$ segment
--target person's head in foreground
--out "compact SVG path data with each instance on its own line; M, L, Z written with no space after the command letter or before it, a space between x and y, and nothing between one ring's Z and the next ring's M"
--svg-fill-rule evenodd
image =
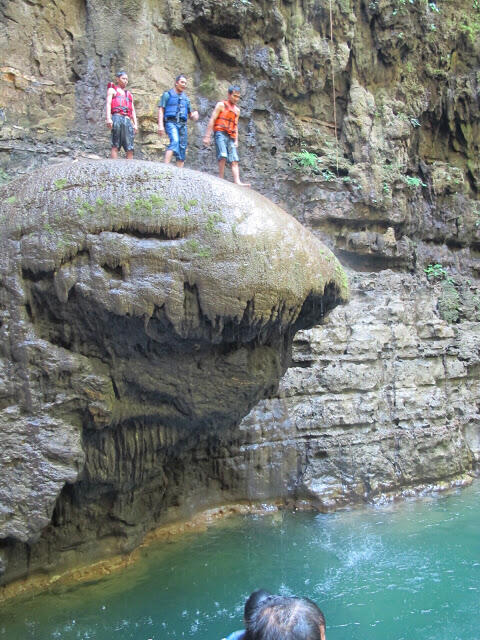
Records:
M247 626L254 614L259 607L260 606L265 603L266 599L272 597L272 594L268 591L263 589L259 589L252 592L246 602L244 608L244 619Z
M271 596L256 608L247 624L246 640L325 640L325 619L321 611L314 602L306 598Z

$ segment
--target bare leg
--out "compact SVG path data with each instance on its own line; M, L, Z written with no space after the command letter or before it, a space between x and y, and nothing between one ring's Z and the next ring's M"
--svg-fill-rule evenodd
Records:
M182 168L184 165L184 161L178 160L176 161L176 165L178 168Z
M239 162L235 161L231 163L231 169L234 180L234 183L240 186L251 187L250 183L243 183L240 181L239 170Z
M111 150L110 158L113 159L117 159L118 157L118 148L114 147L112 147Z
M129 150L131 151L127 151L126 156L127 159L133 159L133 150Z
M171 160L173 155L173 150L167 150L165 154L165 157L164 162L168 164Z
M226 163L226 158L220 158L218 162L219 176L220 178L224 178L224 174Z

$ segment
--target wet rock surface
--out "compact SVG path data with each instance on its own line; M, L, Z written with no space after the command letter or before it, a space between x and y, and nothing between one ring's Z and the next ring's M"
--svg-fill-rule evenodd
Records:
M20 288L11 278L2 296L25 299L24 284L36 297L2 325L15 336L15 344L38 344L37 389L49 388L46 379L57 377L60 398L69 379L76 384L68 412L53 392L49 397L65 438L54 445L51 437L24 439L35 446L19 450L8 463L9 474L17 461L49 459L49 505L64 482L77 482L63 490L47 537L36 543L36 557L55 557L61 547L65 564L81 549L106 552L130 548L132 539L140 539L145 511L137 498L120 499L117 485L135 492L136 480L161 450L177 471L166 479L148 479L152 488L148 511L156 515L159 499L174 519L199 505L275 496L290 500L311 500L322 509L452 481L478 468L479 414L478 404L479 250L479 11L471 0L433 2L389 0L333 1L332 43L328 2L323 0L176 0L108 2L97 0L9 0L0 5L0 89L0 183L29 174L36 167L88 156L106 157L111 142L103 119L107 83L118 68L127 67L139 122L135 157L160 159L167 141L156 133L157 99L180 71L188 75L188 92L201 119L189 124L188 166L216 174L216 157L200 143L212 108L233 81L241 86L240 149L242 176L313 231L352 271L355 289L351 305L334 311L325 326L304 333L295 343L296 365L282 383L282 398L259 404L236 431L223 424L221 432L200 431L181 440L166 427L156 430L139 425L133 409L128 413L106 371L114 359L129 382L121 391L124 397L140 389L140 402L157 413L170 388L158 399L152 391L154 374L147 366L138 383L116 350L105 356L102 343L119 334L134 362L164 330L165 321L150 314L167 290L186 306L168 310L176 331L194 333L199 345L223 332L211 315L198 316L199 290L182 288L180 277L160 287L156 297L129 284L134 237L140 244L151 231L151 191L133 198L148 201L133 235L112 225L91 241L92 252L102 264L90 274L82 241L58 235L62 215L42 221L46 249L40 258L48 274L55 262L53 283L27 264ZM15 394L26 404L36 402L24 349L14 348L0 373L0 406L6 410ZM196 261L205 260L211 246L184 222L199 215L197 208L176 219L175 233L187 233ZM147 307L144 343L128 342L123 324L109 322L118 310L126 311L139 332L143 317L134 314ZM74 289L90 294L97 286L106 296L101 318L91 322ZM222 417L205 409L189 389L174 418L183 425L189 409L205 417L205 425ZM73 317L89 329L89 354L66 355L65 347L86 342L68 330ZM25 433L31 426L19 409L5 416L6 442L17 445L17 423ZM25 539L51 519L41 499L31 526L15 524ZM20 576L31 556L22 542L8 558ZM96 200L80 195L75 209L87 219L97 212ZM43 303L53 295L73 302L60 317ZM204 366L216 383L223 385L232 368L215 371L219 360ZM54 240L73 255L56 269ZM74 412L88 416L88 437L79 437L83 423L70 421ZM188 359L177 341L168 369ZM225 228L214 209L206 217L210 230ZM32 303L39 323L33 342L28 331ZM101 424L126 419L128 430L116 431ZM260 358L269 371L278 366L267 349ZM71 547L56 536L63 527L73 541ZM97 184L100 200L108 200L108 187ZM186 265L182 255L177 254L176 275ZM226 295L221 305L242 307ZM70 199L59 182L57 197ZM26 256L35 244L23 239ZM129 289L133 306L123 307ZM166 225L156 243L165 242ZM201 362L194 351L192 368Z
M479 414L480 384L478 378L480 355L480 328L478 323L466 321L452 326L439 317L437 302L441 289L416 276L386 272L380 278L372 274L352 276L352 300L348 305L333 311L321 326L297 333L294 343L292 366L282 380L278 398L260 402L242 422L243 441L236 439L237 451L249 461L251 468L263 468L266 459L275 461L273 474L280 474L281 465L287 465L290 485L283 495L299 500L306 499L322 510L400 495L414 495L422 491L448 487L450 483L466 481L480 461ZM254 478L252 495L274 495L277 488L272 489L260 472Z
M174 516L187 515L212 500L198 442L221 429L233 428L260 398L273 394L288 363L294 332L315 322L347 296L346 277L334 255L296 221L259 194L197 172L141 161L100 161L65 164L3 187L1 283L1 439L0 528L10 579L40 568L68 565L79 547L91 558L132 547L154 525Z

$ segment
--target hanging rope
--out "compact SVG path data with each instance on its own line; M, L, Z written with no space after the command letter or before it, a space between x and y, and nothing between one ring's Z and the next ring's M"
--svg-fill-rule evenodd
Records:
M331 48L332 52L331 55L332 81L333 103L334 128L335 132L336 148L336 166L337 178L339 173L338 154L338 144L337 129L336 106L335 77L334 66L334 54L333 31L332 0L329 0L330 20L330 30Z

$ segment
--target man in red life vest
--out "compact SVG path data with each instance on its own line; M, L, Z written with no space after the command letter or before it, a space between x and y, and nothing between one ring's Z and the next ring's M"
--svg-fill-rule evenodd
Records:
M112 139L111 158L115 160L118 156L118 151L122 146L125 150L127 159L132 159L134 147L133 141L137 130L137 121L132 94L126 88L128 81L128 77L126 72L122 70L116 74L117 81L113 86L109 86L107 93L106 114L106 126L112 130Z
M231 165L231 169L235 184L248 187L251 184L241 182L239 172L239 158L237 150L238 144L238 123L240 110L237 105L241 97L241 91L239 86L231 86L228 90L228 99L217 103L215 107L208 123L206 133L203 141L205 145L209 146L212 130L214 131L214 136L216 148L220 178L224 177L225 166L228 161Z

